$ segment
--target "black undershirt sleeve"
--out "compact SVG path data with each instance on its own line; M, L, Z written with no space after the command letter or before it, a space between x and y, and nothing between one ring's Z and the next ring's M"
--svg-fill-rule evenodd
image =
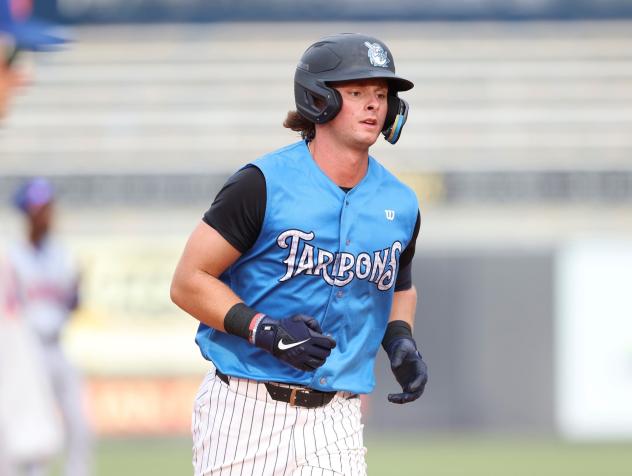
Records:
M420 213L418 210L416 222L412 237L408 245L400 256L399 265L399 270L395 285L395 292L407 290L412 287L412 261L415 251L416 241L419 233L420 225Z
M265 177L257 166L248 166L236 172L229 178L217 195L209 210L203 215L203 221L219 232L221 236L235 248L243 254L253 246L259 236L265 215L267 195Z

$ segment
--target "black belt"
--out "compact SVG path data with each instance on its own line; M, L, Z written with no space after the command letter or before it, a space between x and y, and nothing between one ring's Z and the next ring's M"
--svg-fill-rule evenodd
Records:
M289 403L290 405L308 408L314 408L326 405L333 399L337 392L325 392L307 388L291 388L283 387L273 383L267 382L263 382L270 396L274 400ZM224 383L229 384L229 377L216 369L216 374ZM357 395L353 395L349 398L357 397Z

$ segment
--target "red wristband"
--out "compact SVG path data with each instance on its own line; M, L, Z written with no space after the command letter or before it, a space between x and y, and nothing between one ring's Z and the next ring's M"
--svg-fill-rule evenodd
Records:
M257 313L252 319L249 326L249 339L248 339L251 344L255 344L256 330L257 326L261 320L265 317L265 314L261 313Z

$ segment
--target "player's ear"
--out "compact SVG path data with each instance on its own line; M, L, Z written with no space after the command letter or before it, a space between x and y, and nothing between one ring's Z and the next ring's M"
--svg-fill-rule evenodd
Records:
M387 97L388 105L387 114L382 132L386 141L392 144L396 143L401 135L402 128L406 122L409 108L408 103L404 100L398 97L397 93L391 94L389 93Z

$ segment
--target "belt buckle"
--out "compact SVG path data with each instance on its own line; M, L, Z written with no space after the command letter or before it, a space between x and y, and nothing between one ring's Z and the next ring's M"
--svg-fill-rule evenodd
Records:
M290 406L296 406L296 400L297 394L298 392L302 392L306 394L309 394L309 392L302 388L292 388L290 393L289 402Z

